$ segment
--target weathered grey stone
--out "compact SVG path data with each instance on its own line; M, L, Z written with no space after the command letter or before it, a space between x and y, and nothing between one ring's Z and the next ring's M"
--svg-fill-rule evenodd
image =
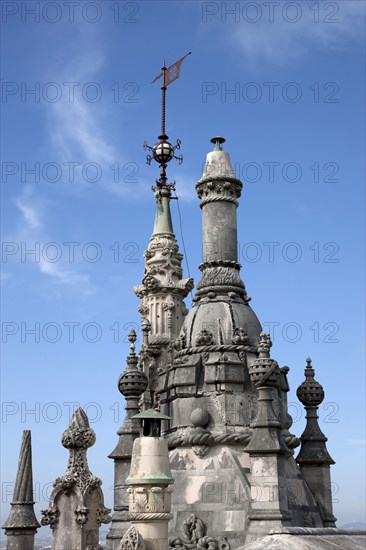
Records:
M18 468L10 514L3 527L7 536L7 550L33 550L35 533L40 526L36 518L34 511L33 486L32 460L31 437L31 432L28 430L24 430L19 457Z
M241 279L237 253L237 222L236 215L242 184L235 176L228 154L222 150L223 138L214 138L215 149L208 154L204 172L196 187L202 210L203 262L200 268L202 275L193 300L193 307L187 314L182 301L192 284L182 280L181 259L173 232L169 207L171 187L161 177L156 187L157 209L154 231L146 254L145 273L142 284L134 289L141 300L143 342L139 360L149 383L141 401L142 409L160 404L161 411L173 419L163 422L163 431L170 449L170 464L175 483L172 499L172 520L169 527L171 548L188 549L234 550L269 533L271 529L289 526L322 527L326 522L321 501L310 480L323 480L325 474L318 464L307 483L293 457L293 449L299 445L299 439L289 431L292 423L287 404L289 367L281 367L269 356L270 338L262 333L260 322L249 305L250 298Z
M108 523L112 520L109 515L110 510L104 507L104 499L101 487L101 480L90 472L87 461L86 452L95 442L95 433L90 427L86 413L79 407L72 416L68 429L63 433L62 440L63 446L69 449L70 454L68 466L63 476L56 479L47 510L42 510L42 525L50 525L52 532L52 550L100 550L99 539L99 528L102 523Z
M167 550L168 544L168 523L171 518L171 485L174 480L171 475L168 446L165 438L160 437L162 414L156 411L149 410L141 413L136 417L142 419L144 436L138 438L134 441L130 472L126 482L128 486L129 502L129 517L133 531L127 531L122 540L120 550L127 550L131 548L129 538L133 535L136 540L136 549L143 544L147 550Z
M320 509L323 521L325 527L335 527L336 519L333 514L331 489L330 466L335 463L327 451L326 444L327 439L320 429L318 422L318 417L317 413L318 407L324 399L324 393L323 388L314 378L315 372L311 364L311 359L308 357L305 372L306 380L299 387L297 391L297 395L300 401L304 404L306 411L306 418L307 422L306 427L301 437L301 448L296 460L306 481L316 500Z
M125 398L126 402L125 406L126 414L124 421L118 432L119 440L116 447L109 456L114 462L115 473L114 476L114 510L111 527L107 535L107 550L117 550L120 546L121 540L130 526L130 522L128 512L128 487L126 481L130 471L131 459L134 441L140 436L140 424L139 420L133 417L139 412L139 400L141 396L146 389L148 383L146 375L138 368L138 359L135 352L135 344L137 336L134 330L131 330L128 336L130 344L130 353L127 359L127 367L118 380L118 386L119 390ZM144 325L145 332L149 330L149 325ZM130 530L129 536L132 540L132 533Z
M287 528L275 529L266 536L239 548L236 550L364 550L366 547L366 531L324 528L298 528L291 527Z

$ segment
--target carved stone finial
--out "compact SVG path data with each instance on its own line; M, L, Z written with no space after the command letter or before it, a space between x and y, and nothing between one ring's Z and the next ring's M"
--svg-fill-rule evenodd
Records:
M135 330L132 329L128 335L128 339L130 343L130 353L127 358L127 367L118 379L118 386L119 390L124 397L140 397L146 389L148 385L148 381L144 372L137 367L138 363L138 358L135 352L135 344L137 337Z
M312 366L312 362L311 358L306 358L307 365L304 371L306 380L301 384L297 390L297 396L301 403L305 406L319 406L324 399L324 391L322 385L314 379L315 374L315 370Z
M63 447L70 449L86 449L94 445L96 440L95 433L90 427L87 415L80 406L74 413L70 421L69 426L64 432L61 439Z
M137 339L136 331L133 329L132 328L128 335L128 339L130 343L130 355L135 355L135 343Z
M18 468L10 514L3 527L8 538L8 548L14 548L14 550L28 550L33 547L34 536L40 526L35 516L34 509L32 467L31 444L31 432L28 430L24 430L21 448L20 450Z
M259 357L261 358L263 357L267 358L270 357L270 348L272 347L272 343L271 339L269 335L262 331L260 335L260 340L258 346Z
M336 519L333 514L332 503L330 469L330 465L335 464L328 451L326 446L327 438L321 430L318 421L318 407L322 402L324 398L324 391L322 385L314 379L315 373L313 368L311 358L306 358L307 365L305 369L305 381L301 384L297 390L297 396L306 409L306 427L300 439L301 443L301 448L296 460L314 497L318 504L322 518L325 527L335 527Z
M258 347L259 356L252 364L249 368L249 373L252 383L255 387L266 386L277 386L280 374L280 370L278 364L275 360L270 358L270 349L272 345L271 339L269 335L261 331L260 340Z
M83 409L79 407L74 413L67 428L62 435L62 445L70 451L68 466L64 474L55 480L54 487L51 495L48 509L41 511L43 517L41 521L42 525L49 525L52 529L52 548L59 550L66 548L87 548L98 549L99 529L101 523L108 523L112 520L109 515L110 510L104 506L104 500L103 493L100 487L102 483L100 479L92 474L88 467L87 454L87 449L96 443L95 433L90 427L88 418ZM89 545L84 545L86 540Z

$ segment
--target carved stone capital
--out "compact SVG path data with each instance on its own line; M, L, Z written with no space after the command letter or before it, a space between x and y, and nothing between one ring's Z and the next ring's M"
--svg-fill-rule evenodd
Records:
M242 188L242 183L236 178L225 177L225 180L219 177L216 178L211 178L201 179L196 185L196 189L198 197L201 201L200 203L201 209L206 203L221 201L231 202L238 206L237 199L240 197Z

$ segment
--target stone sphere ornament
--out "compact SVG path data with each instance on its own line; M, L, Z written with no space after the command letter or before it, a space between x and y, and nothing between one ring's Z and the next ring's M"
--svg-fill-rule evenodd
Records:
M280 370L279 372L278 363L274 359L268 358L257 358L249 368L249 375L252 383L254 387L265 386L276 386L278 385Z
M197 408L192 411L192 412L190 416L190 420L191 424L195 427L204 427L208 424L209 420L209 413L205 410L201 408Z
M148 381L146 376L143 371L142 371L137 368L128 368L120 375L118 382L118 388L120 392L124 397L128 397L139 396L146 391L148 385Z
M305 376L306 380L298 387L297 392L297 396L301 403L305 406L319 406L323 402L324 398L324 391L322 385L314 379L315 371L312 366L312 362L311 358L306 358L307 365L305 369Z

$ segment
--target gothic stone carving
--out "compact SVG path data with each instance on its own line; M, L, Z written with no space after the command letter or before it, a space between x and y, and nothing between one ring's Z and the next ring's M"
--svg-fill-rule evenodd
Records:
M122 539L121 543L118 550L146 550L146 547L142 537L135 527L131 526L126 532Z
M195 342L197 346L203 346L212 345L214 342L213 334L209 331L207 329L203 329L197 334L196 341L197 342Z
M207 528L204 522L194 514L190 514L183 524L181 531L181 537L169 537L169 550L223 550L230 550L229 544L228 544L226 539L217 540L207 534Z
M130 513L148 513L146 512L154 513L169 512L171 505L171 495L172 489L170 486L166 488L159 487L152 486L154 487L131 487L128 489L129 499L129 509Z
M50 500L49 508L41 511L43 517L41 521L41 525L49 525L52 529L56 528L59 520L60 512L57 503L60 494L70 495L72 493L78 495L79 503L74 510L75 522L81 527L87 523L89 511L87 504L90 494L96 490L99 500L99 506L97 514L97 523L108 523L112 520L109 515L110 509L104 507L103 498L103 494L100 488L102 482L98 477L93 475L89 470L86 453L87 449L95 443L95 432L90 428L88 419L84 411L79 407L71 418L69 428L62 434L62 443L65 448L69 449L70 454L69 459L68 466L63 476L57 478L54 483L54 488ZM60 513L65 513L62 509Z
M238 205L237 198L241 197L242 183L235 178L225 176L225 180L224 182L220 176L216 181L212 178L201 180L196 184L197 195L201 201L200 206L202 207L205 203L221 201L231 202ZM218 168L218 174L222 171Z

